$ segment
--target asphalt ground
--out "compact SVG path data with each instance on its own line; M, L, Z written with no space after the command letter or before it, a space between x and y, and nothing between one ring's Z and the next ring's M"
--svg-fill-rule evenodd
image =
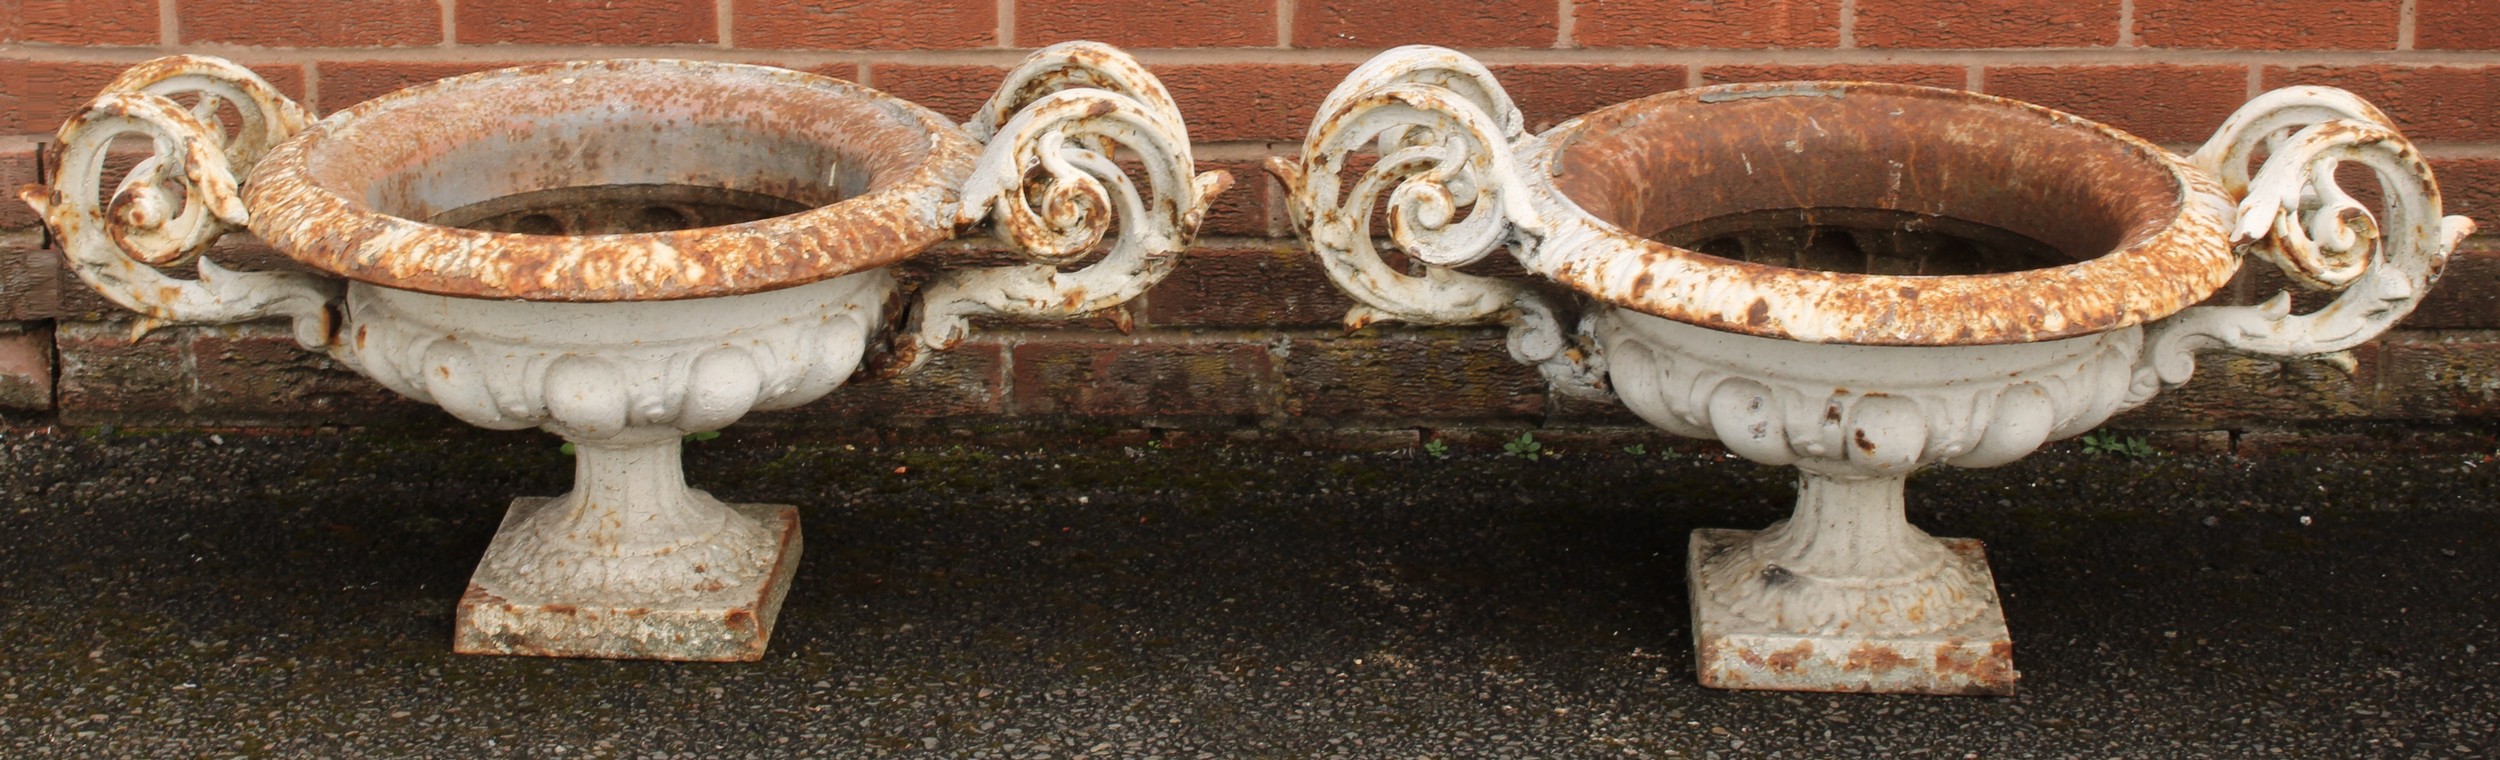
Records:
M689 446L689 478L727 500L800 505L807 548L765 661L730 665L453 656L448 648L454 602L511 496L561 493L570 469L553 438L533 433L145 433L16 429L0 441L0 757L436 757L1505 758L1630 757L2492 757L2500 747L2500 462L2477 454L2309 453L2246 460L2179 454L2134 458L2059 448L1997 470L1933 470L1910 483L1912 520L1936 534L1984 539L2016 643L2019 695L1991 698L1711 691L1694 683L1682 577L1684 536L1695 527L1762 527L1788 510L1791 473L1695 452L1567 451L1535 461L1488 452L1351 454L1212 447L867 447L731 434Z

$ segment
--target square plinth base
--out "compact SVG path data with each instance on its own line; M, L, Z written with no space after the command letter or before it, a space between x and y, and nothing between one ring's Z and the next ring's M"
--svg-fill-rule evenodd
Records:
M1941 539L1949 549L1974 566L1991 592L1979 617L1959 628L1920 635L1889 636L1817 635L1783 632L1741 619L1711 602L1700 571L1703 559L1753 536L1756 531L1701 529L1692 533L1688 558L1688 589L1691 599L1699 683L1708 687L1728 689L2012 696L2018 675L2012 666L2010 638L1985 563L1982 543L1974 539Z
M797 510L788 505L728 504L773 530L779 548L771 571L750 584L647 606L622 606L609 599L593 605L576 600L502 597L486 589L509 587L494 581L483 561L460 601L456 616L454 650L463 654L476 654L688 661L753 661L761 659L801 554L801 538ZM521 498L514 501L487 553L491 557L522 521L554 499Z

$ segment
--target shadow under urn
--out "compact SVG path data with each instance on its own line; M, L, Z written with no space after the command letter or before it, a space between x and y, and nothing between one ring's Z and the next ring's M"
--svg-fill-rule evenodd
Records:
M141 315L134 329L284 317L297 341L395 390L487 429L545 428L575 445L575 485L568 494L514 501L459 603L453 647L462 653L729 661L761 658L802 548L795 507L724 503L683 480L681 437L726 427L750 411L792 407L823 397L870 363L898 375L963 339L975 315L1062 319L1116 308L1168 274L1228 174L1195 174L1187 135L1166 90L1128 56L1098 43L1067 43L1035 52L966 125L854 83L768 67L672 60L607 60L534 65L451 78L395 92L316 121L253 73L222 59L176 55L131 68L60 130L53 181L21 192L60 238L73 271L102 294ZM968 233L991 233L1032 264L944 271L907 294L890 269L932 246ZM157 270L192 260L225 233L245 228L313 272L237 272L200 258L196 281ZM104 155L116 138L137 136L155 149L106 193ZM1106 153L1115 148L1142 165L1132 175Z
M1619 400L1647 422L1679 435L1716 439L1744 458L1800 471L1794 515L1761 531L1703 529L1692 534L1687 567L1699 681L1720 688L2010 695L2017 678L2009 633L1979 541L1930 537L1905 519L1904 478L1926 466L1994 467L2083 432L2189 378L2201 350L2338 361L2412 310L2472 222L2443 214L2430 169L2382 113L2339 89L2279 89L2246 103L2203 148L2184 158L2102 124L2034 105L1962 91L1860 82L1739 83L1666 93L1602 108L1535 135L1485 67L1454 51L1418 46L1387 51L1356 71L1325 100L1298 159L1272 158L1269 168L1290 187L1290 214L1336 284L1356 299L1350 329L1386 319L1421 324L1505 324L1512 357L1536 365L1559 392ZM2198 306L2234 277L2245 255L2271 262L2302 286L2342 292L2316 312L2291 314L2288 292L2257 306ZM1498 250L1558 288L1480 277L1457 270ZM2365 166L2382 185L2375 212L2337 187L2337 166ZM1384 263L1372 237L1373 208L1386 205L1389 240L1414 262L1409 269ZM1365 150L1378 158L1348 182L1347 157Z

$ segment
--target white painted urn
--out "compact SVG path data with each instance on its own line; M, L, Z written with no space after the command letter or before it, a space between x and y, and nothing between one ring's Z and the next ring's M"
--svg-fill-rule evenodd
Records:
M545 428L575 445L577 478L570 493L514 502L459 604L454 648L467 653L690 660L753 660L762 657L801 550L796 508L723 502L686 485L679 460L682 437L724 428L750 411L798 406L833 391L873 358L905 371L965 337L971 316L1063 318L1111 310L1169 273L1227 174L1195 174L1186 132L1166 90L1128 56L1101 44L1071 43L1040 50L1015 69L972 121L958 126L921 107L848 82L768 67L672 60L617 60L541 64L446 79L386 95L315 121L252 72L220 59L184 55L146 62L125 73L60 130L52 181L22 192L60 239L74 272L102 294L143 316L136 329L284 317L299 341L399 392L485 428ZM991 233L1033 264L947 271L907 294L890 271L897 262L965 233ZM200 258L196 281L156 269L192 260L226 232L247 229L313 272L236 272ZM107 148L122 137L146 138L155 150L108 193L102 185ZM1143 164L1133 179L1113 152Z
M2409 313L2472 223L2444 215L2429 168L2383 114L2342 90L2296 86L2252 99L2196 153L2182 157L2100 123L2025 103L1955 90L1854 82L1743 83L1665 93L1600 109L1534 135L1488 70L1455 51L1419 46L1388 51L1359 69L1323 103L1298 160L1272 159L1269 167L1291 188L1291 215L1336 284L1359 301L1347 323L1506 324L1509 351L1568 394L1617 398L1645 421L1680 435L1715 439L1748 460L1799 469L1795 514L1763 531L1699 530L1691 537L1688 579L1700 682L1718 688L2010 694L2017 677L2000 605L1978 541L1932 537L1905 520L1904 478L1925 466L1997 466L2086 431L2188 379L2200 350L2333 359ZM2290 314L2288 293L2254 307L2198 305L2232 279L2247 255L2275 264L2298 284L2343 292L2315 313ZM1523 268L1562 289L1457 271L1504 248ZM2349 163L2374 172L2383 201L2374 212L2338 187L2336 169ZM1384 262L1370 225L1384 203L1390 241L1409 266ZM1369 148L1375 162L1347 182L1348 157Z

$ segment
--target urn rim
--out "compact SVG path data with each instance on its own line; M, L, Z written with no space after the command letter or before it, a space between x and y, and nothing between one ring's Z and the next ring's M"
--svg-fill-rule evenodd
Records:
M333 114L273 149L243 184L251 230L280 252L325 273L385 287L449 296L564 302L672 300L736 295L796 286L899 262L954 236L958 191L971 172L980 147L956 125L926 108L853 82L770 66L668 59L611 59L533 64L451 77L393 92ZM460 228L425 221L455 206L530 192L635 182L639 179L773 196L805 210L730 224L617 234L547 235Z
M1533 200L1553 225L1548 241L1564 243L1526 263L1533 269L1600 302L1716 330L1806 342L1906 346L1953 346L2037 342L2100 333L2155 321L2206 299L2230 281L2238 268L2226 221L2233 206L2216 179L2148 141L2098 122L2034 104L1959 90L1870 82L1817 81L1730 84L1664 93L1602 108L1556 126L1527 145L1525 172L1538 180ZM1641 234L1721 213L1771 209L1761 202L1777 192L1824 202L1799 206L1914 211L2020 229L2026 225L2052 232L2075 261L2055 266L1978 274L1926 275L1847 273L1752 263L1678 247ZM1863 172L1835 171L1752 180L1813 158L1793 140L1819 141L1838 154L1862 160L1915 154L1926 162L1891 164L1892 198L1868 192Z

